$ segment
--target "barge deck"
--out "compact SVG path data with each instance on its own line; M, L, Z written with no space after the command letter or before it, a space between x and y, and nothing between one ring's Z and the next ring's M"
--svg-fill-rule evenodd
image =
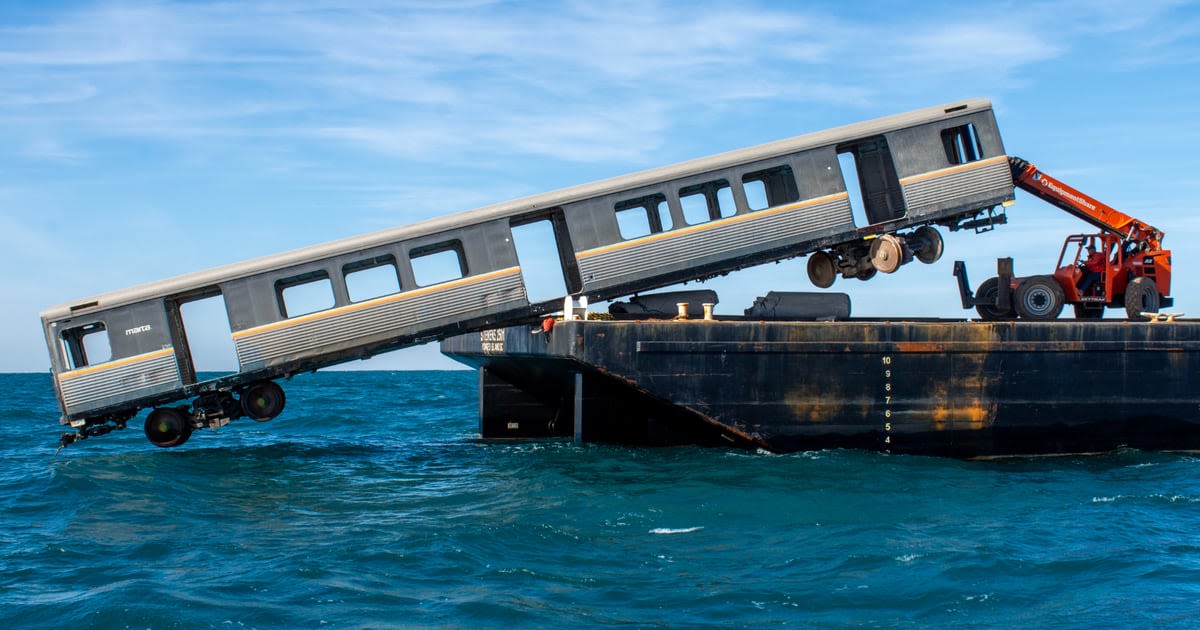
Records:
M1151 450L1200 450L1200 321L1147 322L1116 320L1051 322L936 320L758 321L724 318L718 320L560 321L548 332L522 325L442 340L442 352L480 372L480 432L484 438L573 437L577 440L642 444L725 444L780 453L836 448L861 448L893 453L970 457L1089 453L1127 447Z

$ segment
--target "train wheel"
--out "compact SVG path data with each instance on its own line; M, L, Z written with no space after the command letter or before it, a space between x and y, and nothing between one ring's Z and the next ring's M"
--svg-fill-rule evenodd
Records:
M1136 277L1128 284L1125 294L1125 303L1127 314L1130 319L1143 319L1142 313L1149 313L1158 312L1160 305L1159 294L1155 282L1147 277Z
M870 258L873 265L880 272L890 274L897 270L903 261L903 247L899 238L888 233L875 239L871 242L870 253Z
M1014 295L1016 311L1024 319L1043 321L1056 319L1061 312L1064 304L1064 294L1061 288L1053 278L1048 276L1033 276L1020 283Z
M273 381L258 381L249 386L241 393L241 404L243 412L249 417L259 422L264 422L272 419L281 413L286 403L286 399L283 389Z
M860 269L856 271L855 276L858 280L865 281L872 279L877 273L877 269L871 267L866 269Z
M1105 307L1102 305L1095 305L1087 303L1076 303L1074 306L1075 319L1092 320L1103 318Z
M807 264L807 270L810 281L814 286L824 289L832 286L836 278L836 261L833 255L826 251L817 251L810 255Z
M999 277L993 277L986 280L981 284L976 292L976 299L985 303L976 304L975 308L981 319L988 321L993 321L1011 319L1017 315L1012 308L1003 310L995 306L996 301L999 290Z
M938 261L942 256L944 248L944 243L941 235L935 228L928 226L923 226L914 231L914 238L917 244L915 256L921 262L925 264L931 264Z
M145 421L144 430L146 435L150 442L159 447L173 447L181 445L189 439L193 429L190 419L182 410L170 408L159 408L152 411Z

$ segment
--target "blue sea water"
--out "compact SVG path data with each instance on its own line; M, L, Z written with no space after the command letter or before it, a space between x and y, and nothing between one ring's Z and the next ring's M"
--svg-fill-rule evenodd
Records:
M0 374L0 616L10 628L281 628L674 626L925 627L1200 627L1200 460L1190 455L1128 451L1096 456L976 462L843 451L780 456L704 448L631 448L552 441L488 443L476 438L476 376L470 372L322 372L284 382L290 400L283 416L267 424L240 421L220 430L199 432L181 449L158 449L132 428L73 445L55 456L58 416L48 374Z

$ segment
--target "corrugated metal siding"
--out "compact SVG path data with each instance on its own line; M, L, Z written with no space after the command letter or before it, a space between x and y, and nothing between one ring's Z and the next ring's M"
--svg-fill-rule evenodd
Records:
M513 301L524 302L525 293L518 267L509 272L479 281L461 281L441 290L434 287L381 299L348 308L338 309L293 323L285 321L281 325L265 327L263 332L250 332L236 339L235 344L241 369L245 370L267 362L320 354L320 349L357 340L366 340L375 335L387 333L393 336L403 336L406 328L444 318L451 314L462 317Z
M1012 187L1011 171L1006 156L1000 156L972 164L944 169L945 174L937 174L918 176L901 182L906 205L910 213L925 207L935 207L957 199L977 195L999 189Z
M68 414L77 414L102 406L98 403L107 399L117 399L106 403L119 402L166 391L182 385L173 347L114 362L110 367L102 364L73 373L67 372L59 376L59 385Z
M850 229L854 229L851 209L847 195L842 192L818 203L802 204L787 210L745 214L700 225L694 231L667 232L624 243L614 248L598 248L593 255L582 251L579 256L579 266L585 282L605 284L623 276L645 276L647 271L688 263L703 255L727 254L743 249L757 249L773 241L802 239L807 235L843 225Z

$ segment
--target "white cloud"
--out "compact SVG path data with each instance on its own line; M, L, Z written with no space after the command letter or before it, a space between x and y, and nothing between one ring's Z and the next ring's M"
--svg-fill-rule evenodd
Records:
M495 125L482 132L482 136L489 139L497 146L507 146L519 152L543 155L559 159L575 161L620 161L627 164L640 162L651 152L660 146L663 131L667 127L666 114L657 103L635 102L620 106L589 106L561 112L551 111L535 111L504 115L497 120Z
M46 86L46 90L42 92L24 94L8 92L0 95L0 107L23 107L55 105L89 100L95 96L97 92L96 88L88 83L66 87L58 85Z
M63 162L78 162L84 160L88 157L84 151L65 145L63 139L44 136L32 137L27 141L24 152L25 156L33 159Z
M606 160L626 153L603 148L614 132L637 134L643 146L659 146L670 119L691 110L714 110L739 101L764 101L777 98L850 103L863 102L863 88L823 81L788 80L795 65L821 62L833 53L832 35L813 19L794 13L719 6L702 12L679 6L632 3L601 8L585 4L554 11L510 5L472 5L469 11L372 8L357 10L326 4L115 5L61 16L43 26L8 28L8 45L0 45L0 66L47 69L47 75L27 75L0 105L87 99L87 107L50 111L48 118L85 125L76 133L97 137L128 135L194 142L200 136L311 134L352 142L366 149L418 160L440 146L454 150L482 138L511 143L514 150L573 160ZM65 78L86 83L87 91L73 94L53 87ZM278 116L299 117L310 123L308 130L278 121ZM486 120L488 113L502 119L496 124ZM407 110L397 123L396 106ZM514 125L535 130L522 134Z
M1076 126L1056 100L1063 70L1078 72L1088 64L1174 70L1197 61L1198 20L1174 2L912 4L885 12L869 4L654 3L328 2L116 2L29 10L28 24L0 26L0 183L12 203L57 195L43 210L62 214L61 233L0 216L0 245L8 249L4 281L37 294L91 292L142 274L182 271L448 212L948 99L982 94L1022 116L1002 112L1006 141L1015 148L1062 156L1055 175L1119 181L1134 151L1106 158L1089 148L1119 139L1157 138L1156 153L1186 146L1192 127L1164 123L1190 111L1187 76L1153 84L1174 99L1157 110L1104 117ZM967 243L1012 243L1029 270L1076 225L1052 209L1018 209L1012 225ZM1148 199L1146 211L1163 217L1172 241L1193 227L1184 201ZM75 255L105 262L102 280L65 277ZM1185 173L1186 158L1176 154L1171 172L1145 158L1150 175ZM39 261L27 284L9 282L22 261ZM1044 133L1053 119L1069 138L1054 146ZM988 268L1001 244L972 250ZM902 274L882 281L885 291L916 276ZM866 305L875 286L853 282ZM795 265L796 289L807 289L802 265ZM132 204L137 225L120 225Z
M936 73L987 72L1004 75L1021 66L1056 56L1062 52L1062 47L1052 43L1018 23L989 22L985 24L970 22L940 24L901 36L895 41L898 52L893 58L899 65L920 69L921 74Z
M1189 7L1195 4L1187 0L1145 0L1133 3L1122 0L1069 0L1064 2L1051 2L1032 6L1030 12L1056 31L1067 33L1084 32L1102 34L1112 34L1148 28L1156 29L1161 26L1164 16L1176 9Z
M396 124L349 127L331 127L315 130L316 135L356 144L383 153L414 159L419 159L438 150L443 152L456 146L462 146L468 139L433 124L425 125L417 123L410 124L394 123Z
M41 26L11 27L3 29L5 45L0 46L0 65L52 66L57 65L90 66L188 59L190 51L185 39L175 36L181 31L180 14L165 7L142 6L138 7L116 5L67 15L56 23Z

